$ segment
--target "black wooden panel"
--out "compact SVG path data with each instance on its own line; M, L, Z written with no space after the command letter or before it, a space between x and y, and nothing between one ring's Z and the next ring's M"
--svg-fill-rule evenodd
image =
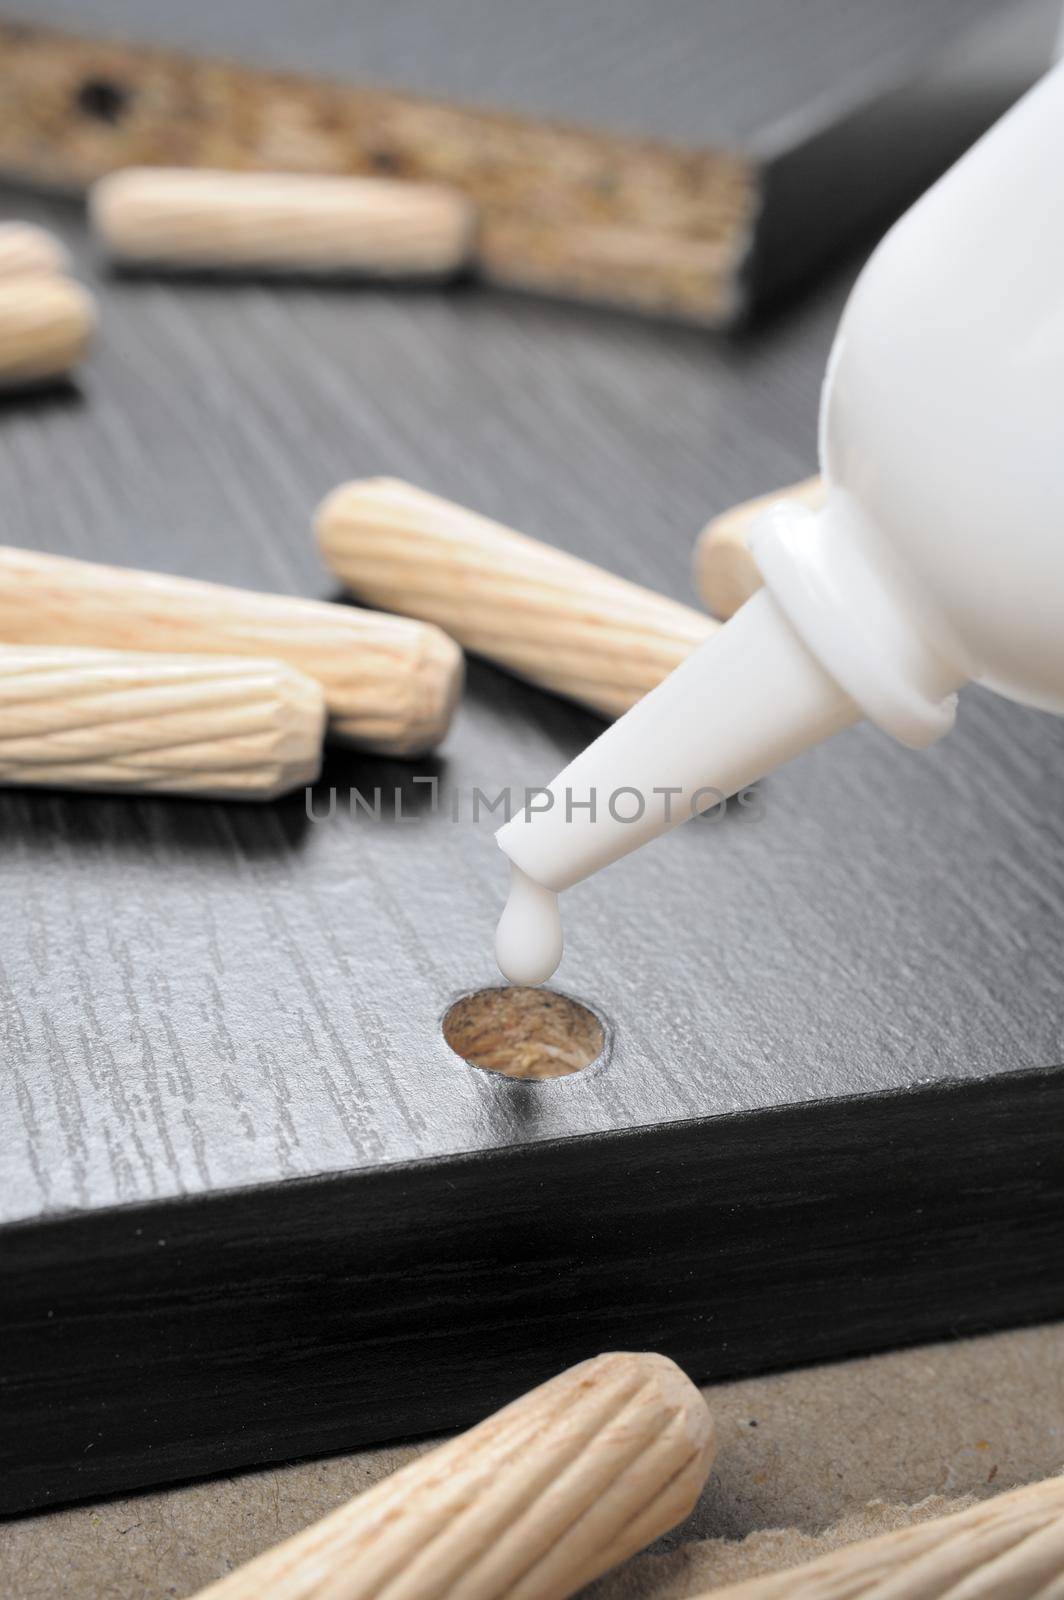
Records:
M106 1490L470 1422L572 1361L611 1347L663 1349L700 1380L1059 1314L1064 1181L1059 1142L1064 1073L1031 1073L966 1087L953 1085L547 1144L143 1208L12 1230L5 1249L7 1408L20 1419L17 1457L4 1467L2 1509Z

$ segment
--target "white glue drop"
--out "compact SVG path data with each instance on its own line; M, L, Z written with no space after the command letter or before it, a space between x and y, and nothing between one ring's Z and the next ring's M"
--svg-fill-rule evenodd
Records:
M540 985L551 977L560 963L563 951L563 933L556 894L531 879L515 865L511 863L511 880L508 898L497 928L495 948L499 968L508 981L522 985Z

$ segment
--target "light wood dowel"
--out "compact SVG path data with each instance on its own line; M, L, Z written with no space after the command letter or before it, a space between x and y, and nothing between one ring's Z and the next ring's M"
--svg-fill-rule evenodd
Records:
M699 536L695 547L694 568L696 586L704 601L715 616L726 620L762 586L761 576L748 546L749 533L758 516L769 506L782 499L796 500L811 509L817 509L823 504L825 492L820 477L813 477L794 485L740 504L710 521Z
M319 683L283 663L269 660L0 645L0 783L265 800L314 781L320 771L325 700Z
M97 318L91 296L79 285L63 277L37 273L0 277L0 386L5 388L45 382L65 375L82 359Z
M469 258L474 234L472 205L461 193L441 185L380 178L131 168L101 179L90 192L90 216L96 233L112 257L129 263L156 263L175 267L400 276L441 275L459 270Z
M836 1550L806 1565L708 1592L701 1600L1059 1600L1064 1593L1064 1478L1058 1477L983 1502L970 1509Z
M436 627L327 602L255 593L208 582L114 567L0 546L0 641L187 653L264 656L286 661L324 686L331 734L379 754L414 755L435 746L448 729L462 682L462 656L455 643Z
M308 1529L201 1592L203 1600L430 1600L561 1600L681 1521L693 1509L715 1451L712 1417L698 1392L676 1365L660 1355L613 1353L582 1363L519 1399L469 1432L419 1460Z
M531 681L609 716L617 716L652 689L718 626L701 613L433 495L396 480L377 478L342 484L320 506L315 525L323 558L353 593L387 609L435 621L463 645Z
M0 278L37 274L55 275L64 273L69 265L68 253L60 241L47 231L31 223L20 221L0 222Z

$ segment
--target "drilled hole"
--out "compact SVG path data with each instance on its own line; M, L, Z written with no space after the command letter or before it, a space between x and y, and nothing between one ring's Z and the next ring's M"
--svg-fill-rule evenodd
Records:
M118 124L130 102L130 92L120 84L106 78L89 78L81 84L77 93L78 108L85 116L110 125Z
M370 162L375 171L382 174L394 174L398 172L400 167L399 158L395 152L387 149L376 149L371 151L369 156Z
M480 990L455 1002L443 1019L443 1034L450 1048L472 1065L516 1079L541 1080L571 1075L589 1066L600 1054L606 1041L602 1024L588 1008L567 997L543 988L513 986Z

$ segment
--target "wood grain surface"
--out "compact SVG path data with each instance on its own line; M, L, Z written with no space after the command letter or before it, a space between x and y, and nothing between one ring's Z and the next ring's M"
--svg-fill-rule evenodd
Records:
M191 795L221 799L273 799L317 781L321 765L326 706L320 683L279 661L0 644L0 783L9 786Z
M216 585L181 574L164 574L129 565L74 561L56 554L0 545L0 640L25 644L239 656L281 660L318 681L325 691L331 737L377 755L409 757L434 749L448 732L463 682L464 658L455 642L436 627L377 611L255 591L243 586Z
M333 752L309 814L299 794L264 808L20 792L0 797L7 914L0 925L0 1192L8 1314L9 1504L31 1504L470 1420L564 1363L620 1343L666 1350L702 1377L1060 1312L1061 1171L1054 1141L1064 1095L1059 933L1064 891L1064 723L966 692L955 734L920 756L858 727L759 785L757 803L686 827L567 896L569 944L558 981L606 1022L607 1054L583 1074L531 1086L469 1068L441 1040L439 1018L458 994L497 981L490 944L505 885L488 811L471 820L471 792L546 781L602 726L592 715L475 662L455 726L438 757L415 765ZM95 273L80 210L12 192L0 210L55 229L101 303L101 332L77 387L1 404L5 542L310 597L335 594L310 534L312 508L342 479L383 474L404 478L689 603L691 543L711 514L813 470L816 399L829 342L853 269L757 331L731 341L490 292L188 282ZM380 821L346 805L351 786L382 803Z
M697 1390L675 1364L654 1353L613 1352L580 1364L518 1399L471 1430L200 1593L196 1600L320 1600L327 1589L334 1600L381 1600L388 1593L425 1600L564 1600L684 1521L695 1507L715 1454L714 1418Z
M0 391L25 389L65 377L82 359L96 323L96 312L91 298L80 284L57 274L37 272L0 276Z
M396 613L435 622L468 650L528 681L610 718L619 716L658 684L717 629L704 612L677 602L485 518L471 510L393 479L379 478L340 484L315 512L315 529L322 558L353 597Z

